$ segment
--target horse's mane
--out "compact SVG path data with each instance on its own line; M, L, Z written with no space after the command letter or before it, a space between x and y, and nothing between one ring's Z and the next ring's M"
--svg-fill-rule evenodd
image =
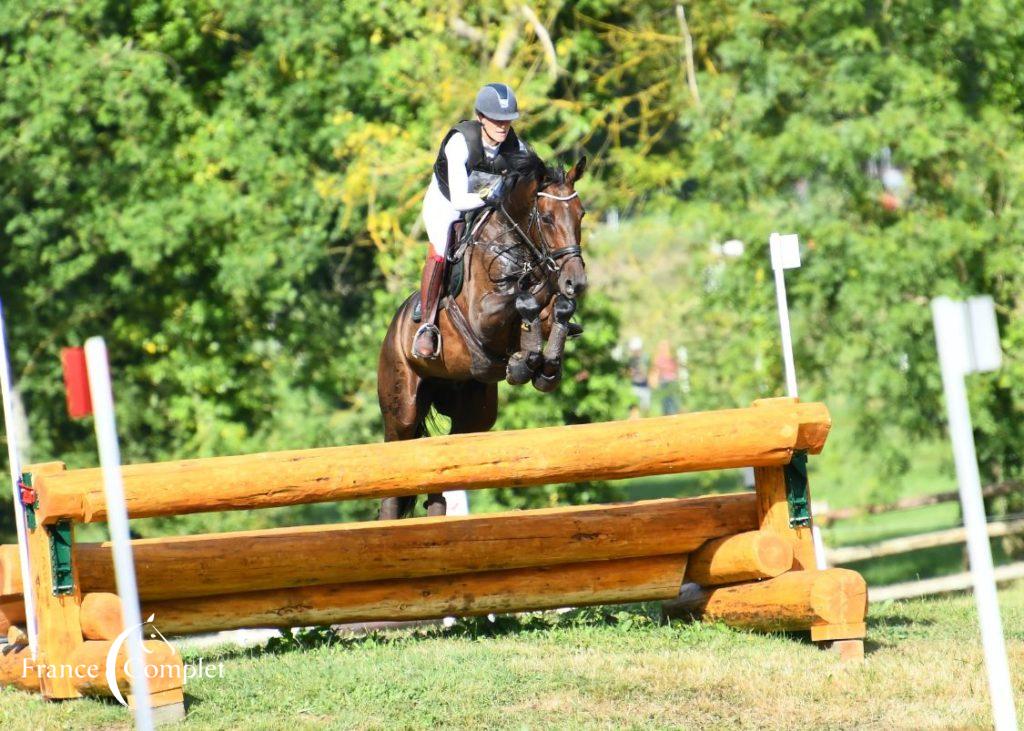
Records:
M514 187L524 183L536 182L539 188L543 188L548 185L565 182L565 171L559 168L547 166L541 158L529 148L521 151L505 155L505 161L508 167L508 171L515 179Z

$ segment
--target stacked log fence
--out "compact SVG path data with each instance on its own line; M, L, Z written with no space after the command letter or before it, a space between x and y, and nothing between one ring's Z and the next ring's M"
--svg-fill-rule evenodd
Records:
M129 517L167 516L438 492L755 467L754 492L481 514L139 539L132 542L142 611L164 635L202 633L230 629L440 618L600 604L662 601L665 616L701 617L739 627L770 631L809 631L812 640L836 645L844 656L862 655L867 591L860 575L845 569L816 570L805 459L821 452L831 426L825 405L768 398L748 408L629 421L430 438L422 440L124 466L123 479ZM16 546L0 546L0 627L17 639L24 623L24 591L35 592L39 637L37 658L29 660L26 647L12 643L0 657L0 681L60 699L105 692L102 681L51 677L44 668L103 657L123 630L109 543L76 543L75 526L106 520L100 470L67 470L58 462L25 469L38 498L29 511L31 587L22 586ZM152 697L157 705L181 703L183 680L155 684ZM180 666L180 658L155 651L148 662Z

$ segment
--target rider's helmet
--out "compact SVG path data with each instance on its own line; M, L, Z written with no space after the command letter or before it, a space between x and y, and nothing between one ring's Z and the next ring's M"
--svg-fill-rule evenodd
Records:
M480 89L476 97L475 106L476 112L492 120L503 121L515 120L519 117L517 101L514 93L509 85L501 83L489 83Z

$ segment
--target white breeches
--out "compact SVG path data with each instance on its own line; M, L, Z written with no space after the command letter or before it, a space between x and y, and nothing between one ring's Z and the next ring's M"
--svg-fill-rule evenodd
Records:
M448 234L451 223L459 219L462 214L442 194L436 183L432 181L425 196L423 205L422 216L432 250L437 256L445 256L448 242Z

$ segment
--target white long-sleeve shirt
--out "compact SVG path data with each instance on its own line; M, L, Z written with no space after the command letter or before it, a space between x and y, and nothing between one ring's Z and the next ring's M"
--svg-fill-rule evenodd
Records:
M462 212L475 209L484 205L484 201L479 195L469 192L469 178L467 170L469 155L468 144L463 134L457 132L451 136L443 149L447 162L450 199L441 192L436 176L432 174L430 184L425 195L422 216L433 251L439 256L444 256L446 252L449 227L451 223L459 218ZM484 143L483 149L487 158L491 159L497 155L498 147L490 147ZM525 149L525 145L520 140L520 149Z

